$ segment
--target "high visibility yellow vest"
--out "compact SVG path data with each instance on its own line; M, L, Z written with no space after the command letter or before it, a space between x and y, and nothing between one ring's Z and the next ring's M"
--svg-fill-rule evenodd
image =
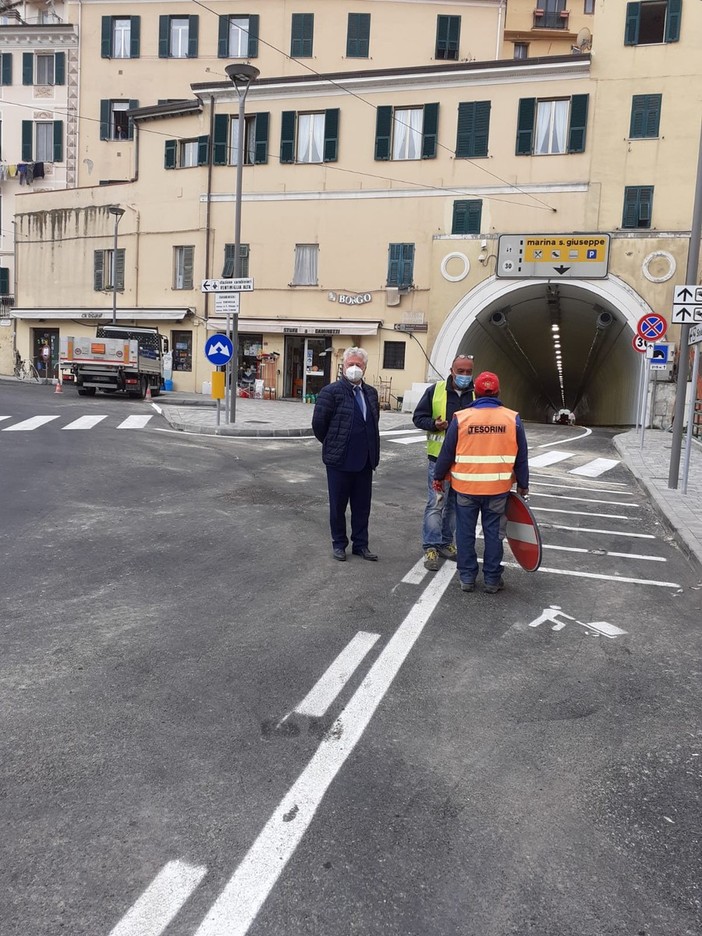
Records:
M458 421L458 437L455 461L451 469L451 487L459 493L480 496L508 493L514 481L513 469L518 450L516 427L517 413L503 406L495 407L472 407L455 414Z
M439 381L435 386L432 401L432 416L434 420L446 420L447 398L447 386L446 381ZM427 454L434 457L438 457L440 451L445 437L445 431L437 431L427 432Z

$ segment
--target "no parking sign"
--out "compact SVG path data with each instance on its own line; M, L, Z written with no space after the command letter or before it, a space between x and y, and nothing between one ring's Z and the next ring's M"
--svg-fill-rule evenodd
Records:
M664 317L655 313L650 313L640 318L637 324L637 332L638 336L648 342L654 342L663 338L667 330L667 323Z

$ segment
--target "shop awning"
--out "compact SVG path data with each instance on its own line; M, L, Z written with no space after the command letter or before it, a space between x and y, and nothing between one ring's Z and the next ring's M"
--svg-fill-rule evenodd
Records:
M238 329L239 333L284 334L307 336L348 335L377 335L379 327L383 324L381 320L350 320L330 319L308 320L239 318ZM220 317L209 317L207 327L212 330L226 330L226 318Z
M84 308L14 308L11 314L12 318L23 320L42 320L46 321L71 320L100 323L110 323L112 319L112 309L94 309ZM116 314L117 321L182 321L191 310L187 308L118 308Z

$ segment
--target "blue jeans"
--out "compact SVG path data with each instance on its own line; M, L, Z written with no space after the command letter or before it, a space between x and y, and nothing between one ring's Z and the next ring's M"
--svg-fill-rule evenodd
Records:
M457 567L461 583L475 583L478 573L478 564L475 546L477 519L481 516L484 540L483 571L485 584L498 584L502 575L503 541L500 533L507 503L507 494L499 495L475 496L458 494L456 498L456 525Z
M456 524L456 496L448 481L443 481L444 499L437 507L437 495L432 486L436 462L428 458L428 498L424 513L422 535L424 552L430 548L439 548L453 543Z

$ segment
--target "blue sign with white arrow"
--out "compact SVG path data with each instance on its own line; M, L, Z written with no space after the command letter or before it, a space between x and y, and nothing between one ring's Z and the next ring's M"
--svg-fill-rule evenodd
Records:
M227 364L231 359L233 355L233 345L230 339L224 335L220 334L216 334L208 338L204 348L207 359L213 364L217 366L222 366Z

